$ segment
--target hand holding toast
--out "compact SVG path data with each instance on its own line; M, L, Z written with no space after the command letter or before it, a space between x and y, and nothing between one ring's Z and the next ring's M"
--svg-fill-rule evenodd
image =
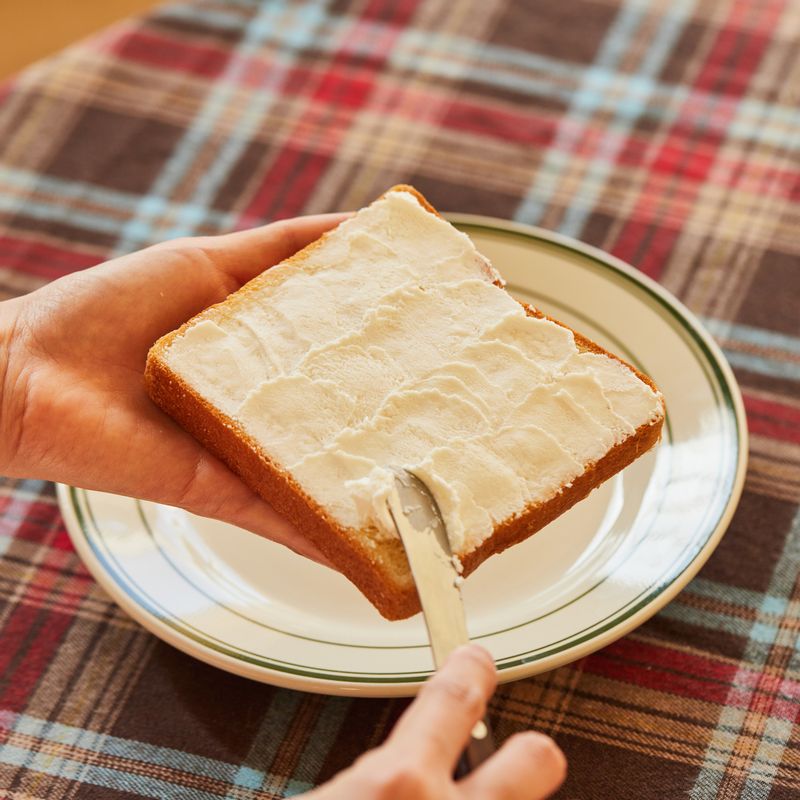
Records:
M26 296L0 304L0 470L8 476L47 479L169 504L244 527L314 559L325 560L297 531L152 403L144 391L142 376L147 350L157 338L206 307L220 301L269 266L284 259L342 220L345 215L326 215L289 220L230 235L173 240L62 278Z

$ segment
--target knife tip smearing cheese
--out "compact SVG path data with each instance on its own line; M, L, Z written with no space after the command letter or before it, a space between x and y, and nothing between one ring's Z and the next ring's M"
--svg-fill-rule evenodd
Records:
M586 338L511 298L494 268L466 236L441 218L415 190L399 185L294 256L269 269L228 298L156 342L148 357L146 383L153 399L311 539L388 619L400 619L420 609L397 533L385 518L385 499L392 482L391 466L408 467L429 484L444 515L453 550L469 575L485 558L531 535L658 441L664 417L663 399L651 380Z

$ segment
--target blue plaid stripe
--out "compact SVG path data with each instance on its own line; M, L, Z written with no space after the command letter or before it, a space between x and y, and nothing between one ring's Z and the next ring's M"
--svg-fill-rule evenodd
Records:
M124 254L154 240L156 235L153 227L163 207L163 198L169 198L190 170L199 150L205 146L221 116L231 107L240 75L247 58L255 54L273 30L292 21L285 16L299 13L284 0L277 0L261 9L248 24L245 35L234 51L225 72L210 91L203 107L196 116L147 195L138 203L137 210L130 221L124 226L115 253ZM223 146L211 171L203 178L194 194L194 203L178 212L176 222L165 230L159 229L159 236L166 238L193 232L203 217L212 193L217 189L244 145L240 137L230 137ZM253 99L241 122L247 134L257 124L271 98L268 86ZM306 21L308 15L315 16L318 6L308 5L300 12ZM310 37L315 29L304 24L299 29Z
M118 234L120 226L120 218L135 216L142 202L138 195L70 179L65 179L0 165L0 187L6 186L16 190L14 194L0 195L0 209L12 212L19 208L20 201L19 192L29 196L25 203L25 213L46 220L62 222L86 229ZM165 198L152 197L145 208L153 217L166 216L173 218L182 213L193 222L173 231L172 236L189 235L198 225L211 226L219 230L231 230L235 223L234 215L187 203L174 203ZM78 210L72 205L82 200L89 201L95 210L89 211ZM153 239L143 239L139 244L150 244ZM44 195L37 199L29 197L33 193Z
M302 752L301 774L289 778L247 764L252 761L267 765L274 759L282 742L281 732L286 720L296 713L302 695L291 692L277 694L264 718L250 754L239 764L199 756L188 752L100 733L29 716L0 712L0 727L29 740L28 745L4 744L0 749L0 762L59 778L66 778L110 789L117 789L156 798L199 798L213 800L222 797L233 800L270 796L290 796L310 789L313 785L304 777L314 765L318 768L339 731L348 701L336 698L326 703L309 734L307 743ZM228 787L218 793L185 788L185 774L207 777ZM131 771L131 762L163 770L149 770L151 776ZM86 751L106 758L92 764L85 756ZM117 762L117 767L104 765ZM82 751L77 755L71 748ZM42 745L54 745L46 749Z
M734 345L723 347L726 357L733 367L742 369L773 377L796 381L800 381L800 362L797 358L800 354L800 337L765 330L747 325L733 323L704 316L703 322L712 334ZM770 355L763 353L742 352L734 346L738 344L744 347L753 347L769 351Z
M515 213L515 218L524 222L535 223L539 221L552 198L557 185L572 164L571 152L585 131L586 125L597 110L599 99L607 93L609 73L617 67L643 20L643 10L639 3L624 3L601 46L594 63L583 75L578 89L573 95L567 111L562 118L553 143L545 155L537 177ZM581 212L575 204L570 209L571 218L563 220L561 231L566 233L574 230ZM642 112L647 97L636 94L637 101L626 121L629 125ZM667 50L659 46L657 51L661 57L651 59L647 67L658 67ZM611 146L607 156L612 157L621 145L622 139L618 138L616 144ZM642 78L652 78L652 70L642 69ZM631 84L636 92L641 85L639 80L631 80ZM596 164L607 172L605 160ZM670 25L676 33L679 29L677 25ZM583 197L578 190L575 197Z
M738 755L737 738L743 735L750 716L738 706L723 706L721 710L719 720L706 752L705 761L699 772L691 794L693 800L717 796L726 778L726 769ZM756 733L762 742L752 757L752 766L748 765L747 777L742 790L742 796L759 800L769 798L771 791L771 783L792 730L794 720L765 719L765 731ZM797 582L800 571L800 512L795 517L781 556L776 565L769 587L758 608L759 615L777 608L781 599L798 607ZM742 659L748 670L766 670L782 636L789 638L783 645L793 651L789 664L780 666L794 674L800 665L800 641L796 630L782 631L780 625L767 626L756 622L752 628ZM749 681L741 685L734 679L731 690L736 692L749 689ZM745 753L741 758L747 758L750 754Z
M243 789L254 789L263 783L266 776L262 771L256 781L253 776L236 765L142 742L125 739L31 717L0 712L0 727L34 740L28 747L6 744L0 749L0 762L57 777L80 781L107 788L133 792L149 797L183 798L187 796L182 779L182 773L189 773L210 778ZM85 759L58 755L58 748L66 749L71 747L114 759L120 759L120 764L135 762L175 772L175 780L160 779L127 771L123 766L113 768L89 762ZM192 797L215 799L223 795L197 791ZM41 750L41 743L55 744L55 752ZM235 794L239 798L253 796L250 792Z
M746 637L762 644L770 645L776 642L783 646L793 646L795 634L781 629L788 607L788 599L759 593L704 578L695 578L684 595L661 612L663 618L676 620L705 629L726 632L736 636ZM714 601L716 606L724 596L724 608L696 608L691 601L693 597ZM758 663L753 668L758 669ZM748 618L752 613L753 619Z

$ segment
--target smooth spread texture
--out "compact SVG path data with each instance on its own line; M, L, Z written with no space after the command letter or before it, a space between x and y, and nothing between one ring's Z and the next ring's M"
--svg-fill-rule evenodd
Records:
M342 526L359 530L377 528L368 542L395 535L384 509L394 466L410 468L430 485L445 518L454 553L466 554L488 537L499 523L558 493L615 445L664 414L659 396L623 364L605 356L579 351L569 329L531 316L494 282L499 277L466 236L420 206L412 195L398 191L389 193L340 226L306 254L302 269L288 262L271 269L263 291L246 293L233 313L196 322L172 342L164 356L165 364L240 426L279 467L291 473L300 486Z

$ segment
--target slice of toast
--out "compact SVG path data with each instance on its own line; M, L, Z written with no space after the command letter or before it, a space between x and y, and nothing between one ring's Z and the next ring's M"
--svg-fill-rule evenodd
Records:
M453 228L410 186L396 186L341 225L156 342L148 356L145 378L151 398L298 528L351 580L387 619L402 619L419 611L419 602L401 543L386 522L382 502L391 479L390 466L409 467L429 484L444 514L453 548L468 576L482 561L536 532L659 441L664 415L663 399L650 379L578 333L509 297L498 274L467 237Z

